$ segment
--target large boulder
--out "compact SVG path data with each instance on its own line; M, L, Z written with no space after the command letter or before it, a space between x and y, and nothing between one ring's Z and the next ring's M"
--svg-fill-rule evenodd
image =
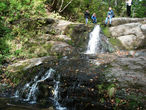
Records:
M145 47L146 46L145 41L146 43L146 36L145 34L146 24L143 24L139 22L135 23L129 23L116 26L112 27L109 29L112 36L113 37L118 38L126 49L136 49L141 47Z
M134 35L124 35L126 36L121 36L117 38L120 40L124 47L129 48L133 48L133 46L134 46L136 42L135 43L136 39L136 36Z
M146 36L146 24L142 24L141 27L141 29L144 35Z
M64 32L64 34L70 37L71 39L71 40L70 44L75 47L79 47L77 48L81 47L83 49L86 47L87 43L87 39L89 35L89 33L93 27L89 26L88 28L86 25L82 24L72 24L68 26Z
M53 67L53 66L57 60L57 58L53 56L48 56L44 57L36 58L29 59L18 61L15 63L8 65L8 67L6 69L7 73L6 76L16 85L20 83L20 82L24 82L25 84L26 80L23 79L28 79L26 78L30 79L37 74L38 74L39 71L43 71L40 67L42 66L47 68L49 67Z
M61 41L47 41L49 42L47 43L52 45L51 50L52 52L57 54L65 56L65 55L69 54L73 51L73 47L66 43Z
M57 35L63 34L68 25L73 24L75 24L73 22L62 20L52 19L55 21L50 23L49 22L46 26L42 26L44 27L42 28L44 32L44 33L48 34L52 34Z
M117 18L113 18L112 21L112 26L115 26L128 23L132 23L141 22L145 22L146 18L130 18L124 17L121 17Z
M22 72L23 71L27 71L27 70L32 68L36 66L38 66L46 62L53 60L57 59L56 58L52 56L47 56L43 57L37 58L28 59L20 61L19 61L16 63L12 64L7 67L8 72L13 73Z

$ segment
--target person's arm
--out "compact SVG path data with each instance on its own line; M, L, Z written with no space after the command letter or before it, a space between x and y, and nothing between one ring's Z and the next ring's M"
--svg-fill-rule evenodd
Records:
M114 11L112 9L112 17L114 17Z
M91 16L91 19L94 20L94 18L95 17Z

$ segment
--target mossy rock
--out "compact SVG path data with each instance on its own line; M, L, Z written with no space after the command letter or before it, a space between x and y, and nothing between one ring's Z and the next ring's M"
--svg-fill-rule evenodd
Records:
M24 75L27 79L29 76L33 76L33 75L38 73L40 71L38 70L40 65L44 65L46 62L50 62L51 63L52 61L56 61L58 59L55 57L49 56L47 57L35 58L29 59L22 61L20 61L14 64L8 66L6 70L6 73L5 73L8 78L10 78L13 83L17 85L17 84L21 83L19 82L23 80L21 79L24 79ZM30 79L33 77L28 78ZM34 70L35 72L35 73L33 72Z
M85 47L85 44L87 44L87 39L89 35L90 30L91 32L92 27L91 26L87 26L83 24L72 24L70 25L66 28L66 29L64 33L65 34L71 38L72 40L73 41L69 41L69 45L70 44L75 47Z
M120 41L121 40L119 40L115 38L111 38L113 37L109 38L109 42L117 49L125 49L125 48Z
M120 40L117 39L112 37L110 31L109 32L109 27L102 27L102 31L105 36L109 38L109 42L117 49L125 49L125 48L120 41Z

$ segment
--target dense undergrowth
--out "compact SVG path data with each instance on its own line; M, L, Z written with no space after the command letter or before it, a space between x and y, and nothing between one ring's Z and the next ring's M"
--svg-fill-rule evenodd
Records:
M40 25L41 26L40 22L37 21L32 23L33 24L29 23L33 21L33 19L36 19L40 17L44 17L46 16L46 12L44 6L44 1L42 0L24 0L20 1L16 0L4 0L0 1L0 43L0 64L4 64L6 62L11 59L20 58L31 57L38 56L32 52L28 49L32 48L32 43L30 43L30 47L28 47L28 41L31 39L36 39L34 38L42 32L39 29Z

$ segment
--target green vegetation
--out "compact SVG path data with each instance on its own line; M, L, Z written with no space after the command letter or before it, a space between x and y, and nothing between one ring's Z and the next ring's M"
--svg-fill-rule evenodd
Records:
M68 19L74 21L78 21L84 23L84 13L86 9L88 9L90 13L90 15L95 12L97 16L97 20L99 24L102 24L105 18L109 6L112 6L116 16L125 16L126 7L125 6L125 1L121 0L97 0L65 0L63 1L61 0L11 0L1 0L0 3L0 64L4 63L11 59L11 58L15 59L15 57L18 58L28 58L47 55L47 53L40 53L40 55L38 55L32 50L36 50L37 49L39 45L43 45L43 43L33 43L29 41L37 40L34 42L36 42L40 41L35 39L39 36L44 32L40 29L43 25L44 20L36 20L43 17L46 17L48 13L46 12L52 12L52 17L60 19ZM142 1L134 1L133 4L133 10L132 12L134 17L144 17L145 5L144 7L145 2L144 0ZM110 35L108 31L108 27L103 30L108 37L110 37ZM53 30L48 33L54 35L55 31ZM111 39L111 42L116 43L113 41L115 40ZM91 23L91 20L89 20L89 23ZM41 47L46 47L45 45Z
M102 27L102 30L105 36L107 36L109 39L111 36L109 31L109 27Z
M116 17L121 16L126 16L126 8L124 0L1 0L0 3L0 66L1 68L3 64L11 62L16 62L22 59L27 59L37 57L47 56L52 55L57 56L57 58L62 58L62 54L52 53L51 50L52 44L48 44L47 39L52 39L48 36L41 36L46 32L52 36L56 35L56 30L48 28L54 25L45 20L48 16L53 18L70 20L71 21L75 21L83 23L85 22L84 17L84 12L88 9L91 16L95 12L97 16L97 20L98 24L102 24L107 14L108 7L111 5L115 13ZM89 25L84 27L84 32L81 30L80 32L80 27L77 27L78 31L73 29L78 25L70 25L66 31L65 34L69 36L72 40L67 43L80 48L84 48L86 47L80 44L86 43L86 39L88 35L89 29L93 28L94 24L93 26L90 19L89 21ZM114 104L116 104L117 109L120 104L123 105L126 103L126 99L118 97L115 97L115 91L117 88L114 84L104 85L102 84L97 86L99 90L100 95L106 95L101 98L100 103L104 103L107 98L110 101L114 100ZM22 70L27 64L25 63L17 68L13 67L8 67L8 69L14 69L19 71L13 72L15 71L5 72L5 78L10 78L14 84L20 83L21 79L24 75ZM146 8L145 6L146 0L140 1L136 0L133 2L132 9L133 9L132 14L133 17L145 17L145 12ZM119 48L123 48L120 41L111 37L108 27L102 27L104 34L108 37L111 44ZM136 97L132 93L131 97L127 96L129 107L134 108L132 109L138 108L141 103L140 99L137 101ZM0 67L0 75L4 72L2 71ZM34 70L34 75L38 70ZM123 67L126 69L128 67ZM50 15L48 14L53 13Z
M109 40L110 43L116 47L120 49L125 49L122 45L120 41L117 39L110 37Z
M125 0L63 0L65 1L59 0L46 0L46 2L45 2L48 7L47 9L50 11L54 12L54 11L63 16L67 19L74 21L84 22L84 13L87 8L92 16L93 13L96 13L97 17L97 22L102 22L104 20L107 13L108 8L110 5L113 9L115 13L116 17L121 16L126 16L126 5ZM144 15L146 9L145 4L146 1L145 0L139 1L141 0L133 0L132 9L132 17L145 17L145 13Z
M103 27L102 25L102 30L105 36L107 36L109 38L109 42L115 47L119 49L125 49L122 45L120 41L118 39L111 37L111 35L109 31L109 27Z
M13 57L20 58L30 57L34 56L33 53L29 52L30 51L28 46L29 40L34 39L32 38L36 39L36 37L39 33L40 32L39 28L41 25L41 23L39 22L34 21L34 23L32 23L33 19L37 19L35 18L46 16L44 5L44 1L42 0L24 0L20 1L16 0L3 0L1 1L0 2L0 64L4 63L8 60ZM35 56L37 56L36 54Z
M141 18L146 17L146 0L142 0L136 1L138 0L133 0L133 4L132 9L133 11L132 16L135 17L140 17Z

